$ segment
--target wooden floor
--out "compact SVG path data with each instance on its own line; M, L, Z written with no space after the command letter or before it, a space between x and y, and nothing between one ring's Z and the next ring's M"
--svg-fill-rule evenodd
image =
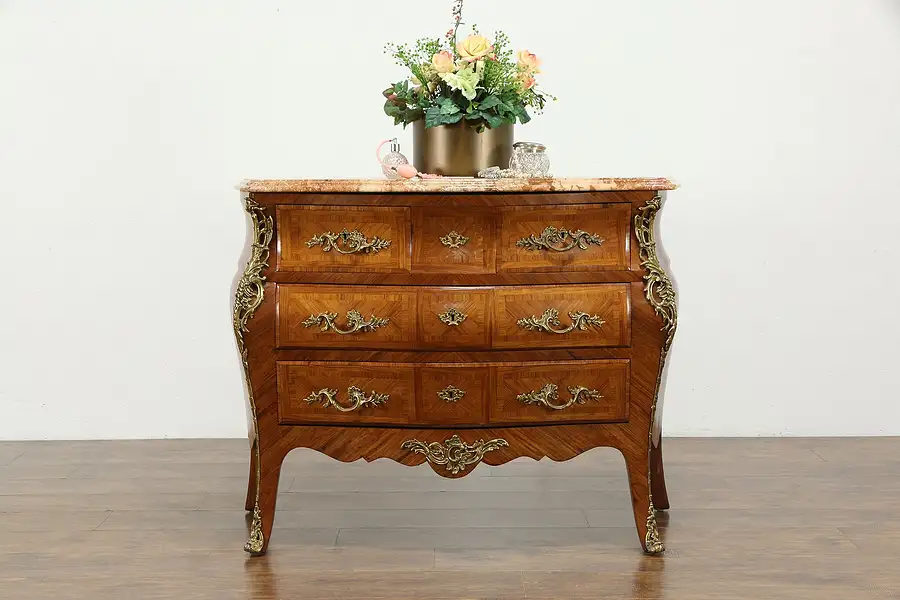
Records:
M389 462L342 464L310 451L294 451L285 463L270 556L253 559L241 552L248 528L243 507L248 455L246 441L220 440L125 442L0 442L0 599L316 599L488 599L511 598L809 599L900 598L900 438L859 439L667 439L665 445L671 512L660 514L662 535L669 550L661 557L643 557L633 528L622 455L602 448L563 464L522 460L500 467L481 466L460 481L439 478L426 466L411 469Z

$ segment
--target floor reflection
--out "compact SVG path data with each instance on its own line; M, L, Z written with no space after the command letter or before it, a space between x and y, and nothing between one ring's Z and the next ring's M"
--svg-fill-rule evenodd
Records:
M677 555L671 551L656 556L642 555L634 546L633 530L629 528L605 528L602 543L579 541L579 529L574 528L558 541L531 546L511 543L504 548L503 541L490 539L486 546L433 548L434 538L411 537L402 544L355 540L348 546L303 543L298 540L277 542L268 556L244 559L243 593L235 589L240 598L259 600L290 598L352 597L358 600L369 598L415 598L419 600L461 598L518 598L543 597L542 592L554 592L553 597L611 597L638 600L666 598L666 563ZM670 517L667 511L658 511L657 520L661 540L666 544ZM414 564L408 560L411 555L427 557L427 562ZM289 537L297 531L280 532ZM247 533L251 517L247 515Z
M247 558L244 564L246 599L263 600L283 598L279 591L278 580L268 556ZM293 576L300 577L302 573L294 571Z
M244 597L248 600L298 599L352 596L356 600L371 598L415 598L419 600L448 600L452 598L522 598L539 597L542 586L568 591L566 595L553 595L558 598L579 597L616 598L638 600L666 598L666 556L622 556L623 560L611 559L612 563L623 566L631 561L631 568L616 569L612 564L607 564L604 570L589 572L583 570L549 572L538 569L517 571L507 570L511 565L497 564L497 571L481 570L432 571L424 570L418 572L362 569L340 571L329 569L318 571L309 568L294 558L273 551L272 555L246 559L244 566ZM517 586L522 592L511 595L509 582L512 577L522 582ZM372 553L388 553L395 551L389 548L372 549ZM321 549L325 553L341 553L336 549ZM477 593L473 594L473 580L478 580Z

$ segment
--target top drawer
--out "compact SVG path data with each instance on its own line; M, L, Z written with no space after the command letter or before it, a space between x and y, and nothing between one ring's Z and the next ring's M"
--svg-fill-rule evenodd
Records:
M404 207L347 207L337 208L325 206L277 206L278 235L278 271L340 271L386 273L409 272L410 260L409 240L410 236L409 209Z
M628 270L628 265L631 206L627 204L598 204L596 205L525 207L509 207L501 209L501 226L499 264L499 271L519 272L605 270Z
M385 273L439 273L443 274L628 270L631 209L629 202L603 204L456 208L358 207L277 205L277 267L278 271Z

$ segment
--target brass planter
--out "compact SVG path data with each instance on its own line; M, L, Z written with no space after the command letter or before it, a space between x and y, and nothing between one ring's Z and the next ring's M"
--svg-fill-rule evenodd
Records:
M423 172L448 176L475 176L480 170L493 166L507 168L512 154L512 147L514 140L514 124L505 124L497 128L487 129L480 133L464 121L455 124L426 128L423 119L413 123L413 162L416 168Z

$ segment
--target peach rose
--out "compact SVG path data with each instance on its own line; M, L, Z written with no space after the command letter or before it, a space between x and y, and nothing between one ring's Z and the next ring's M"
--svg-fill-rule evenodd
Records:
M457 45L457 51L460 56L460 58L468 62L473 62L492 53L493 47L486 38L480 35L471 35Z
M536 84L534 77L526 75L519 78L519 81L523 90L527 90L532 88Z
M523 50L518 53L518 66L525 71L535 73L540 73L541 60L534 54L530 53L526 50Z
M449 51L442 51L432 56L432 65L437 73L446 73L454 71L454 62L453 57Z

